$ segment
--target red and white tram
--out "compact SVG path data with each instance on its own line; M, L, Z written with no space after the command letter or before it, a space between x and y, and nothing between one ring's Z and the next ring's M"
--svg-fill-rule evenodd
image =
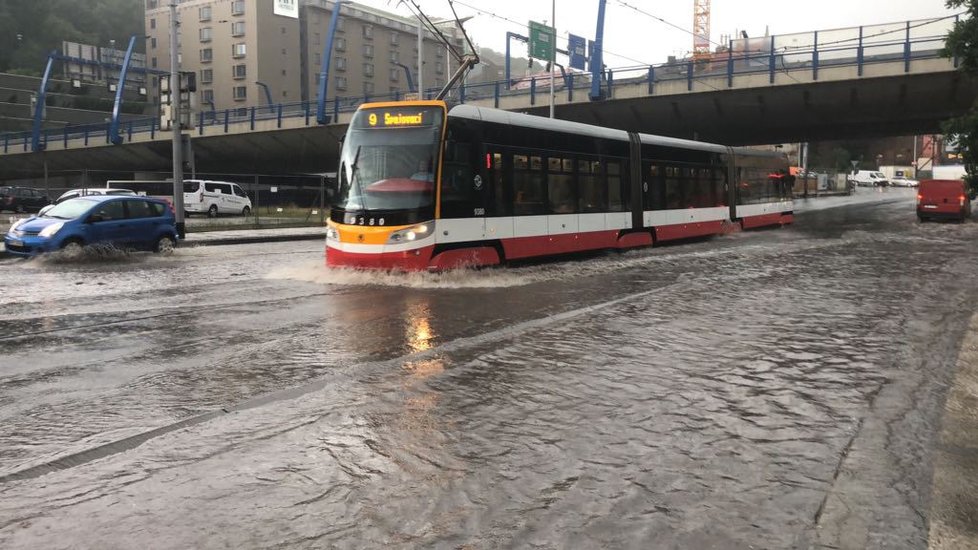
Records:
M337 176L339 185L328 223L326 261L329 266L414 270L438 270L600 249L648 246L657 242L718 234L733 221L745 228L784 224L792 222L791 179L784 154L636 133L467 105L448 108L443 100L365 104L355 113L344 141Z

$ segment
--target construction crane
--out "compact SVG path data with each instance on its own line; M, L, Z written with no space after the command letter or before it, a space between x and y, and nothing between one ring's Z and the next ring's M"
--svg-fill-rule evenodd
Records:
M710 59L710 0L693 0L694 4L693 21L693 59Z

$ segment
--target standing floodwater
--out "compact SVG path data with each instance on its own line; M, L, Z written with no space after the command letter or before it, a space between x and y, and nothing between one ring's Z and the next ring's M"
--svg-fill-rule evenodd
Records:
M739 233L709 241L494 270L402 276L329 271L321 266L322 242L180 250L171 258L133 256L106 262L1 262L0 340L0 548L148 546L153 548L226 547L652 548L927 547L934 444L961 340L975 311L978 223L917 225L910 190L817 202L786 229Z

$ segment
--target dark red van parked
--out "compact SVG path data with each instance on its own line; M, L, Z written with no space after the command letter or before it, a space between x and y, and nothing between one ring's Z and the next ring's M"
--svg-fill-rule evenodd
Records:
M937 219L958 220L963 221L971 215L971 203L963 180L958 179L954 180L924 180L920 182L917 197L917 216L920 221Z

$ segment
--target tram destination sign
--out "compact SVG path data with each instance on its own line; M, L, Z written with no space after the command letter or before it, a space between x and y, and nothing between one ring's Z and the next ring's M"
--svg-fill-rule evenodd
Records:
M366 110L356 120L354 126L361 128L405 128L428 127L436 123L439 118L437 109L423 108L407 108L379 108Z

